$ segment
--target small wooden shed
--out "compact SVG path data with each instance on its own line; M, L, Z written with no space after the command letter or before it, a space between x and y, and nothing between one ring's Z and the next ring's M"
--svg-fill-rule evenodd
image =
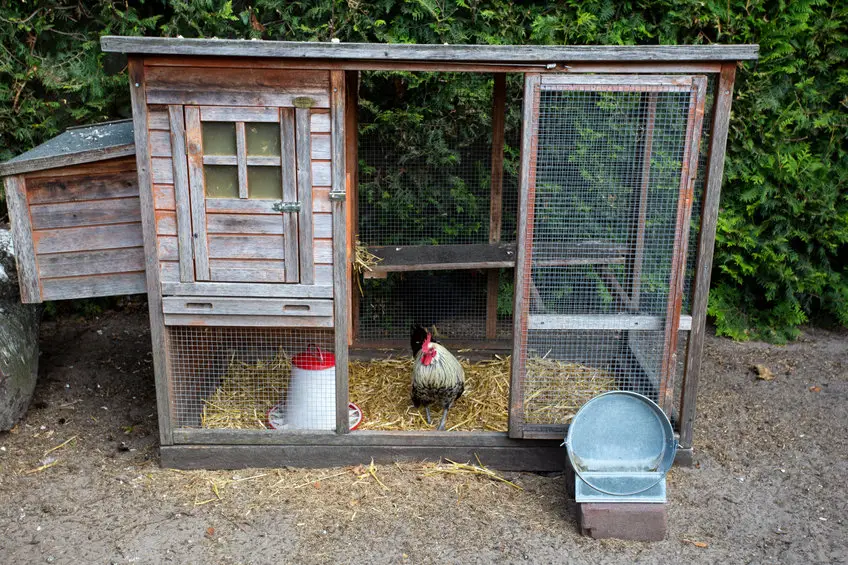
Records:
M132 120L124 120L73 128L50 140L0 165L0 177L4 177L5 192L15 241L22 302L31 303L53 300L136 294L145 293L145 274L139 193L136 170Z
M372 459L479 458L493 467L555 471L565 464L560 444L570 417L557 408L574 389L561 386L574 376L555 367L587 366L570 386L585 387L602 373L613 387L646 393L674 418L680 438L679 459L691 459L692 430L720 187L734 78L737 62L757 58L757 46L558 47L439 45L384 45L115 37L102 37L103 50L128 54L137 181L130 162L118 156L93 168L57 158L50 169L25 169L26 155L3 165L17 240L31 248L22 258L27 301L145 291L149 300L163 465L187 468L354 464ZM374 70L492 73L500 85L506 73L523 74L524 88L516 243L503 244L498 232L485 244L385 249L380 271L515 268L515 287L507 432L349 431L348 355L358 313L352 264L361 202L357 196L357 73ZM314 346L335 353L335 382L314 393L316 411L333 399L335 430L265 429L290 392L292 358ZM260 429L221 429L208 420L222 387L254 379L256 367L272 376L253 408ZM492 119L492 223L500 225L499 196L503 146L503 119ZM125 137L120 155L131 154L130 124L112 124ZM51 230L90 230L91 236L55 238ZM125 248L116 262L107 244ZM109 277L95 286L91 277Z

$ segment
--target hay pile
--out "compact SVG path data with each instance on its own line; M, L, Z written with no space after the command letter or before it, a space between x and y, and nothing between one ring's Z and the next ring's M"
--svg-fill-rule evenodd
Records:
M291 375L291 360L281 351L274 358L252 364L231 360L228 369L216 391L209 397L203 400L203 408L201 414L201 424L202 428L227 429L267 429L267 413L272 406L282 401L288 388Z
M526 363L526 377L524 408L525 421L529 423L547 424L556 423L567 423L574 417L581 406L593 397L618 388L613 373L575 363L570 363L544 358L529 358Z
M411 430L428 429L423 408L419 410L412 406L410 397L413 360L409 358L361 362L355 361L350 363L349 389L350 399L362 409L364 419L359 429L374 430ZM510 370L510 359L497 357L491 360L473 363L466 360L461 360L465 375L465 392L450 411L446 430L507 431ZM441 415L441 409L431 409L434 429Z
M254 364L232 361L215 392L203 401L201 424L203 428L226 429L267 429L267 412L273 405L283 401L291 375L291 361L282 352L272 359ZM418 430L435 428L441 415L441 409L432 409L433 426L427 425L423 409L415 409L410 402L411 377L413 360L409 358L349 362L349 396L362 410L363 420L358 429L366 430ZM567 423L582 405L596 395L618 388L611 373L582 365L541 358L532 358L527 361L525 418L528 423ZM465 392L451 409L446 429L465 431L507 431L511 367L510 358L496 356L492 359L473 363L461 358L466 377Z

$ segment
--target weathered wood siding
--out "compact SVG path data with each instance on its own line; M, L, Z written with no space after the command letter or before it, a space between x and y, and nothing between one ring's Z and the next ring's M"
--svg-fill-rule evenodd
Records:
M123 157L100 162L39 171L23 176L27 217L20 218L31 226L39 300L71 299L143 293L145 289L144 261L138 184L134 158Z
M312 262L300 260L301 273L294 272L301 283L333 287L332 210L329 194L332 183L331 128L329 104L330 83L328 71L229 68L181 67L154 64L145 66L148 133L158 255L162 285L187 284L185 258L192 251L180 252L180 166L175 161L172 125L174 108L197 107L205 119L214 119L217 112L230 117L238 110L243 110L245 121L255 121L257 111L277 115L278 107L307 112L310 145L305 152L308 186L297 185L298 200L312 209L308 219L302 211L299 216L301 228L311 222L312 241L285 241L285 223L270 201L219 199L207 201L202 214L205 234L191 226L188 231L205 238L209 281L221 283L287 283L287 255L291 249L310 250ZM299 106L308 98L312 107L303 111L293 109L296 98ZM197 222L199 215L186 222ZM181 256L183 260L182 278L180 264Z

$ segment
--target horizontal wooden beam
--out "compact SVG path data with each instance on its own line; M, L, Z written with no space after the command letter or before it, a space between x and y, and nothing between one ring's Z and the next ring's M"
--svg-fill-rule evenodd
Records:
M536 315L530 314L528 324L528 329L533 330L641 330L660 331L665 328L665 319L660 316L622 314L604 315ZM679 330L686 331L691 329L692 316L681 316Z
M494 243L490 244L440 245L392 246L376 246L368 247L368 251L382 260L365 273L367 279L389 272L402 272L436 270L506 268L514 266L515 244L509 243Z
M325 445L293 446L284 444L278 445L185 445L163 446L160 449L162 467L182 469L211 469L276 468L286 466L309 468L321 468L374 463L391 464L395 462L437 462L444 459L460 462L474 462L478 460L488 467L504 471L547 472L562 472L566 465L563 450L556 442L551 442L551 446L541 447L514 446L510 447L428 447L406 446L331 446Z
M179 428L174 431L175 443L214 445L316 445L385 446L456 447L511 447L527 445L544 445L539 442L520 442L510 438L504 432L462 431L434 431L428 430L406 431L363 430L345 434L338 434L332 431L291 431Z
M49 156L18 161L11 161L0 164L0 177L16 174L26 173L81 164L88 163L129 156L135 156L135 143L116 146Z
M207 67L222 68L242 67L282 69L374 71L389 71L393 70L416 71L510 73L598 73L602 74L621 73L657 74L662 73L718 74L721 70L721 62L706 61L686 62L624 62L620 63L602 62L568 62L524 64L469 63L436 61L359 61L305 58L301 59L265 59L241 57L175 56L145 56L145 66Z
M201 282L199 283L162 283L162 295L183 296L212 296L294 298L333 298L333 286L303 285L295 284L291 285L252 283L229 283Z
M512 339L465 339L453 339L445 340L445 345L455 352L465 349L476 350L481 350L495 352L507 352L512 350ZM356 349L379 351L393 350L403 352L405 355L409 350L410 344L408 339L357 339L352 346Z
M544 63L562 61L721 61L752 60L758 57L758 45L687 45L615 46L465 45L383 44L355 43L261 41L221 39L204 39L104 36L100 41L104 52L121 52L131 54L229 56L369 60L486 62L493 63Z

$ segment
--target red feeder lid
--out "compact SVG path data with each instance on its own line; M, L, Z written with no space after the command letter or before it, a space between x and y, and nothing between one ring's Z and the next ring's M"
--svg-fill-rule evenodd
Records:
M292 360L293 365L301 369L308 370L323 370L335 367L335 357L333 353L324 352L316 346L312 345L305 351L294 356Z

